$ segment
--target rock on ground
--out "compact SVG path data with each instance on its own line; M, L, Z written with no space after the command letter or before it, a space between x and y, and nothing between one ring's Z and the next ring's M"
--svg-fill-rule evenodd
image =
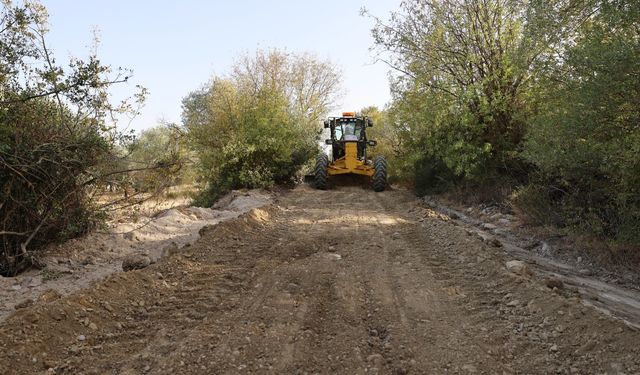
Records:
M123 271L128 271L145 268L151 264L151 260L149 256L145 254L132 254L125 257L122 262L122 267Z
M523 276L530 276L532 273L528 266L527 266L525 262L517 260L511 260L506 262L506 267L510 272Z

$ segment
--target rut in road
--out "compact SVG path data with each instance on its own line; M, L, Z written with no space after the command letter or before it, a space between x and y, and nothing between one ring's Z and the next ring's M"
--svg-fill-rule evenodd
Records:
M550 290L538 279L510 274L504 267L503 249L492 247L424 206L408 192L399 190L376 193L356 187L342 187L336 190L316 191L304 186L282 195L276 203L202 231L203 237L194 245L143 270L114 275L84 291L20 310L0 326L0 373L169 374L266 373L420 374L425 373L636 373L640 371L639 332L582 305L572 290Z

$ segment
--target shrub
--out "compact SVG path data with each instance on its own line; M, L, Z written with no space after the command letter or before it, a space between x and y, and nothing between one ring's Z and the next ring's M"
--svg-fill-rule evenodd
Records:
M640 75L640 38L637 7L625 7L625 2L603 3L597 15L581 26L579 39L565 52L563 70L550 77L554 82L543 81L547 88L540 114L532 119L523 155L538 168L541 176L535 183L558 188L558 196L552 200L566 225L604 237L611 237L623 241L640 241L640 170L640 108L637 104L640 99L640 88L637 83Z
M293 180L307 161L319 151L317 140L320 133L320 119L335 96L339 77L332 65L318 61L305 55L293 56L277 51L264 52L259 51L254 58L245 57L234 67L233 74L227 78L215 78L211 84L185 98L183 104L183 122L189 141L197 156L199 170L207 186L196 200L196 204L209 206L222 194L232 189L245 188L264 188Z
M105 218L106 210L112 202L97 202L96 198L107 183L119 175L127 175L129 171L118 152L132 139L129 135L118 132L111 120L121 114L135 114L134 103L144 101L145 91L142 87L134 98L114 107L109 101L109 88L114 84L128 80L128 72L120 69L115 71L101 63L97 56L91 55L85 60L71 59L66 67L56 65L52 54L45 43L47 14L45 8L34 0L15 5L7 1L0 14L0 22L3 26L0 34L0 275L11 276L36 263L37 252L48 243L59 241L85 233ZM165 166L154 166L159 170Z

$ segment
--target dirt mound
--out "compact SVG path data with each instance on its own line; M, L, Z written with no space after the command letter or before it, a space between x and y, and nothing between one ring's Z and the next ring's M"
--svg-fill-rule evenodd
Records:
M33 300L48 290L54 290L64 295L88 287L92 283L122 269L122 262L129 256L146 255L153 262L166 255L198 240L200 227L215 225L223 221L235 218L252 209L270 203L274 195L262 190L231 191L213 208L187 207L172 207L165 201L161 207L169 207L153 215L139 218L135 221L113 222L107 232L91 234L81 239L73 240L50 249L43 261L46 265L45 270L32 270L13 278L0 278L0 320L5 318L23 303ZM177 200L175 204L185 204L184 200Z
M269 373L419 374L426 373L636 373L640 372L639 331L581 304L578 295L569 286L550 288L545 280L527 272L509 272L503 247L494 247L441 215L423 208L409 193L397 190L378 194L350 186L332 191L314 191L303 186L280 198L278 204L256 209L205 230L198 242L141 270L115 274L89 288L65 297L32 303L0 325L0 373L138 374Z
M224 210L236 212L246 212L251 209L270 203L272 199L272 195L267 192L258 190L252 190L240 191L236 190L227 194L217 201L213 208L215 210Z

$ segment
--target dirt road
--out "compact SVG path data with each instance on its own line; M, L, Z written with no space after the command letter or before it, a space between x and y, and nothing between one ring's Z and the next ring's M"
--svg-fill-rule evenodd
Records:
M356 187L345 187L323 192L301 187L280 197L276 203L204 231L201 241L143 270L116 274L86 290L67 297L42 301L19 311L0 325L0 374L64 373L77 374L231 374L235 373L324 374L523 373L640 373L640 332L581 304L574 291L562 287L552 290L534 275L516 275L506 270L504 252L426 208L407 191L389 191L379 194Z

